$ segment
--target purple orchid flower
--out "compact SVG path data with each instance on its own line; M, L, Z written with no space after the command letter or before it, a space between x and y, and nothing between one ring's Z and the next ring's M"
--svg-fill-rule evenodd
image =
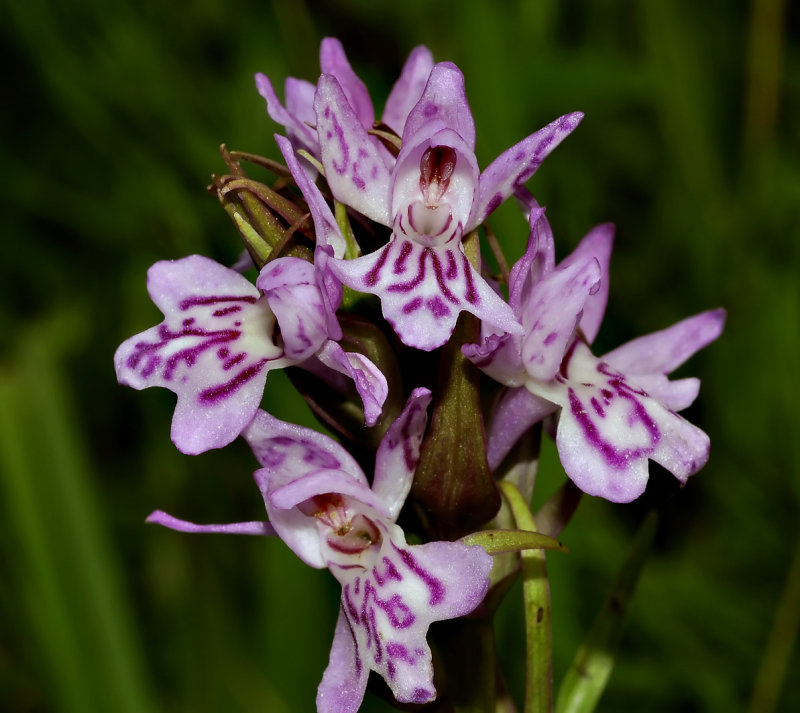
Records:
M345 353L335 339L341 338L341 331L331 311L331 295L319 285L320 275L313 265L296 257L278 258L263 267L255 286L237 272L197 254L180 260L156 262L148 271L148 292L166 318L162 323L125 341L115 353L115 365L119 382L140 389L159 385L174 391L178 397L172 424L172 439L178 449L190 455L227 445L243 431L257 413L269 370L304 364L312 359L353 379L365 405L365 419L370 426L376 422L389 389L381 372L363 355Z
M382 676L399 702L426 703L435 699L431 652L425 636L431 622L468 615L482 602L488 588L492 559L482 548L455 542L434 542L409 547L396 520L411 486L426 423L430 392L422 388L414 390L404 410L387 432L378 449L372 487L354 459L335 441L310 429L282 422L260 410L244 434L263 468L254 473L268 512L269 523L252 522L227 525L196 525L156 511L147 520L186 532L232 532L242 534L277 534L305 562L314 568L328 568L342 586L341 605L328 665L317 693L318 713L355 713L362 702L370 669Z
M493 414L488 441L489 464L496 468L517 439L532 425L560 408L556 437L557 448L566 473L582 491L617 502L629 502L643 493L648 479L648 460L656 461L671 472L683 483L706 463L709 451L708 435L676 413L692 404L700 388L698 379L669 380L666 376L694 353L718 337L724 324L724 310L715 310L695 315L664 330L633 341L597 359L588 346L597 334L607 298L607 278L613 233L611 225L601 225L590 232L568 258L555 267L552 235L542 209L535 205L530 214L531 236L526 254L513 268L510 281L510 302L527 330L523 338L511 334L485 333L481 345L464 345L464 354L492 377L512 388L502 397Z
M420 98L407 117L403 131L402 148L393 166L388 166L336 76L325 74L319 80L315 101L316 124L325 176L335 198L371 219L393 229L389 244L373 253L356 259L331 261L331 268L348 287L380 296L383 313L405 344L423 350L433 350L448 341L460 312L467 311L507 333L523 332L511 309L471 265L461 246L462 237L482 223L493 210L530 178L548 154L576 127L583 115L574 112L559 119L504 152L481 174L475 156L475 126L465 93L463 74L452 62L434 65Z
M307 150L312 156L319 158L320 148L316 130L312 128L315 124L314 99L316 88L312 83L289 77L285 83L285 108L280 102L269 79L259 72L256 76L257 89L267 103L268 114L277 123L285 127L288 137L295 148ZM433 65L432 55L426 46L418 46L410 54L387 100L382 121L400 136L409 112L419 99ZM375 113L368 91L363 83L354 72L339 41L333 38L324 38L320 48L320 64L322 72L336 78L363 128L368 131L373 127ZM370 137L376 148L380 146L379 140ZM390 160L389 152L381 152L386 161Z

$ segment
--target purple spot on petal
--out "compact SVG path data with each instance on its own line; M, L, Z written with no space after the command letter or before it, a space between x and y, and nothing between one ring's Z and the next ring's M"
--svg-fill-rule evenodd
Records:
M447 254L447 266L445 276L448 280L452 281L457 277L458 273L458 269L456 260L453 251L448 250L446 254Z
M409 302L404 305L401 311L405 314L410 314L417 310L421 307L423 303L423 299L420 297L416 297Z
M213 312L212 316L216 317L220 317L225 316L229 314L234 313L241 311L241 306L237 305L233 305L226 308L220 309Z
M637 396L645 396L645 393L631 388L620 375L614 372L605 364L601 363L597 370L608 378L608 384L614 392L607 389L602 390L607 404L614 396L629 401L630 408L626 426L631 427L636 423L640 423L649 435L650 444L646 446L633 448L617 447L604 438L593 421L589 411L578 397L574 389L570 388L568 392L570 411L583 431L587 441L602 454L607 463L616 469L625 470L633 460L649 456L653 451L661 438L661 434L655 422ZM595 399L590 399L590 403L596 411L600 403ZM609 391L609 397L605 396L605 391Z
M496 193L490 200L487 205L486 214L487 215L491 213L497 209L503 201L503 195L500 193Z
M441 581L422 567L408 550L399 548L393 544L394 548L403 561L405 565L425 583L429 590L429 605L434 606L439 604L444 600L445 594L445 588Z
M432 103L428 103L423 109L423 114L426 118L430 118L438 114L440 108L436 104Z
M229 370L246 359L247 355L243 352L240 353L223 363L223 370Z
M441 298L436 296L427 300L426 306L437 319L441 319L448 316L450 314L450 310Z
M556 340L558 336L558 332L553 331L548 334L543 341L544 345L548 346Z
M404 241L401 245L399 254L394 263L393 270L393 274L402 274L407 269L405 264L408 257L412 251L412 244L408 241Z
M432 691L426 689L420 688L416 688L411 697L411 701L417 703L424 703L429 701L433 699L434 695Z
M601 417L605 417L605 411L603 407L595 397L591 397L590 402L596 413Z
M465 296L468 302L472 304L477 304L479 301L479 296L474 284L472 270L471 266L467 257L462 254L462 258L466 284L467 282L467 288Z
M389 246L387 245L381 253L376 263L373 267L367 274L364 280L365 285L368 287L373 287L379 282L380 273L388 258L389 252Z
M202 404L208 405L216 403L229 397L254 378L260 373L268 361L267 359L263 359L242 370L239 374L229 381L214 387L204 390L199 394L198 399Z
M223 302L243 302L249 304L253 304L258 300L256 296L198 296L186 298L180 302L179 307L182 312L194 306L202 306L216 304Z

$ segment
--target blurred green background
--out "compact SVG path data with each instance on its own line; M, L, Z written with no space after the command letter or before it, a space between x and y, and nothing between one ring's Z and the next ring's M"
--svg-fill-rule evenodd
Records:
M320 38L338 35L380 107L409 49L422 42L463 69L478 131L478 157L482 166L511 144L568 110L584 110L585 122L548 160L529 185L547 207L561 256L599 221L618 224L608 316L598 341L601 351L704 309L725 305L730 316L724 336L679 372L703 378L701 397L688 416L712 435L711 463L680 492L656 467L644 501L621 507L589 499L563 536L573 554L552 556L556 680L569 664L648 505L662 504L666 516L637 594L602 711L800 711L800 655L792 639L800 598L798 365L800 361L800 7L780 0L714 0L431 2L184 0L177 2L5 0L0 11L0 55L4 69L2 231L0 326L0 710L82 713L311 711L335 621L337 588L328 573L308 570L277 540L182 535L142 524L152 508L207 522L262 518L263 505L249 475L254 464L242 444L191 459L178 453L168 439L173 396L162 390L136 393L115 384L111 355L122 339L159 321L145 291L145 270L152 262L198 252L231 263L239 251L235 229L205 188L211 172L224 172L217 145L276 156L271 123L251 78L259 70L281 87L285 75L316 79ZM519 592L514 590L498 626L498 639L515 693L521 686ZM491 224L515 260L527 235L514 206L502 209ZM292 401L283 376L270 376L268 407L283 418L308 420L308 411ZM561 477L549 448L542 489L555 487ZM364 710L388 710L370 696Z

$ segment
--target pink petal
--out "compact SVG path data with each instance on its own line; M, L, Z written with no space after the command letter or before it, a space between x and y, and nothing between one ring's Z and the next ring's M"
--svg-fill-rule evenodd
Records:
M344 257L346 244L333 214L319 189L300 164L291 144L286 138L276 135L275 139L291 173L309 207L313 219L317 244L331 246L336 257Z
M588 297L599 289L600 269L594 257L582 262L574 262L566 267L558 267L533 287L523 306L522 320L525 333L522 342L521 357L526 370L532 378L546 382L554 377L559 369L568 344L571 340Z
M634 374L661 373L668 374L683 363L696 352L713 341L721 334L725 319L725 310L717 309L698 314L683 320L666 329L633 340L605 355L603 359L625 373Z
M403 68L399 78L393 87L388 97L382 118L384 122L400 136L403 135L405 123L410 112L420 99L433 66L433 59L430 50L423 46L417 46L410 54Z
M313 155L319 155L319 146L316 132L306 124L303 114L288 110L280 102L267 76L261 73L256 73L255 79L258 92L267 101L267 111L270 117L277 123L285 127L290 135ZM298 87L293 86L292 94L293 103L297 104ZM287 94L287 104L289 98Z
M426 637L430 623L468 614L480 604L488 588L492 559L481 547L469 547L460 543L438 542L408 547L399 527L382 525L385 535L371 570L364 572L358 569L332 570L343 585L342 608L350 625L360 659L382 676L398 701L406 703L425 703L435 699L431 653Z
M373 125L375 116L369 92L364 84L353 70L347 58L342 45L338 39L328 37L322 40L320 51L320 65L322 73L335 77L342 89L350 105L354 110L362 126L366 129L371 129Z
M387 510L392 521L396 520L408 494L419 459L420 448L427 423L427 408L431 400L431 392L424 388L417 388L411 394L402 413L393 423L384 436L377 451L375 471L372 488L376 496L380 498Z
M560 268L565 268L577 262L585 261L593 258L598 262L600 269L600 282L597 290L588 297L584 304L582 317L579 325L584 336L590 345L594 340L599 330L605 311L608 299L609 289L609 267L614 235L614 224L606 223L595 227L586 235L572 253L560 263Z
M480 224L508 197L520 186L531 177L551 151L568 135L576 128L583 116L579 111L561 117L555 121L508 149L490 164L481 175L480 180L479 198L476 202L470 219L466 228L467 231Z
M316 701L317 713L357 713L363 699L370 669L358 649L351 626L342 608L340 608L328 664L318 690Z
M492 412L487 433L487 459L490 467L493 471L500 465L507 454L525 432L534 425L557 410L557 405L533 394L527 388L513 388L505 390Z
M201 256L191 256L181 260L155 263L148 272L148 289L153 300L164 314L165 322L125 341L114 355L119 382L137 389L160 385L175 392L178 398L172 424L172 439L181 451L192 454L227 445L250 423L261 400L268 370L285 366L291 363L274 341L274 316L257 289L238 273Z
M339 344L329 340L318 353L317 358L322 365L352 380L363 403L365 421L368 426L373 426L381 415L383 405L388 395L388 385L384 375L373 362L363 355L353 352L345 352ZM325 373L311 366L309 370L324 380L330 382Z
M367 133L347 99L338 81L330 75L322 75L319 80L315 102L317 129L321 145L321 157L328 183L336 199L379 223L391 225L389 210L391 187L391 177L381 157L378 146Z
M375 496L368 485L345 471L321 469L311 471L283 485L276 487L269 483L269 491L268 502L272 507L282 510L288 510L319 495L335 494L349 497L385 516L389 516L381 500Z
M179 519L162 511L155 511L146 518L146 523L158 524L173 530L189 533L207 533L253 535L267 536L277 534L269 522L263 521L255 521L225 524L212 524L202 525Z
M449 62L435 64L431 71L421 97L409 114L406 121L402 136L404 145L418 143L415 136L424 125L432 121L440 121L446 127L451 129L460 136L473 153L475 148L475 123L466 97L463 73L455 65Z
M343 282L358 291L376 294L380 297L383 314L406 345L428 351L443 345L451 335L460 311L468 311L510 333L521 333L522 329L508 306L473 268L459 246L424 247L415 242L393 236L388 245L372 254L354 260L332 261L331 268Z
M296 362L303 361L317 352L328 338L326 309L317 282L315 266L303 259L291 257L282 257L267 263L262 269L257 281L257 286L264 294L279 324L286 356Z

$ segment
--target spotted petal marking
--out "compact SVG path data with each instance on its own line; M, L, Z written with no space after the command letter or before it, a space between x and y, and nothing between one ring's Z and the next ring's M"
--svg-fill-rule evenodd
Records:
M317 119L317 127L326 179L335 198L374 220L385 225L391 225L389 210L391 182L390 174L381 156L379 146L363 127L335 77L323 74L319 80L314 106Z
M344 671L332 657L319 691L318 701L323 700L334 690L347 691L362 685L364 668L374 670L382 676L399 702L425 703L435 699L431 653L426 637L431 622L462 616L474 610L482 600L487 590L491 558L483 549L455 543L438 542L409 547L399 527L379 522L380 544L371 549L372 558L369 568L349 568L332 566L331 571L343 585L341 625L337 625L338 650L347 649L350 653L349 667ZM348 635L356 645L345 644Z
M709 451L709 439L705 433L666 407L608 364L592 356L585 344L578 342L567 358L561 373L549 385L532 381L527 385L531 392L561 405L556 441L561 460L568 475L584 492L618 502L629 502L642 494L648 479L648 459L655 460L683 482L705 464Z
M175 392L178 398L172 424L172 440L182 452L194 454L228 444L243 430L254 416L262 396L268 369L287 365L283 352L274 342L274 316L257 289L238 273L201 256L191 256L180 260L155 263L148 272L148 291L166 319L161 324L125 341L114 355L119 382L137 389L161 385Z
M489 286L470 264L459 243L425 247L413 241L394 235L385 247L371 254L354 260L342 261L331 261L331 268L344 283L361 292L373 293L380 296L383 314L405 344L423 350L432 350L444 344L452 334L459 312L467 311L509 332L518 333L522 331L510 308Z

